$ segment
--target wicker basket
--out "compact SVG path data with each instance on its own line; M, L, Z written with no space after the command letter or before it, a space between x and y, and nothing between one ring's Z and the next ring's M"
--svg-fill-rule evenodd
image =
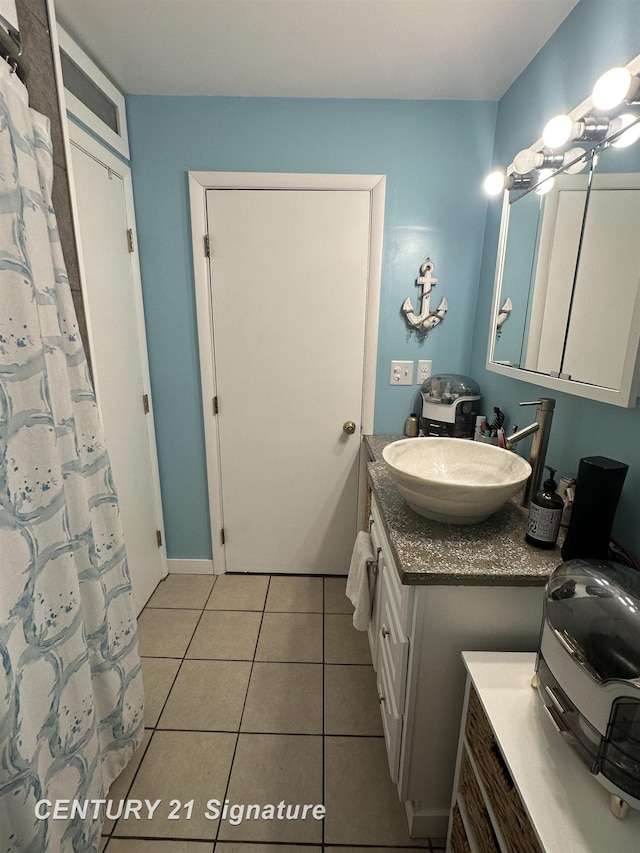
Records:
M500 853L500 847L494 832L488 812L474 773L466 752L463 755L460 777L460 789L464 800L468 824L479 849L485 853Z
M450 849L451 853L472 853L471 849L469 845L460 812L456 803L452 812L452 823L450 843Z
M475 690L471 687L465 730L466 739L495 817L495 821L501 832L509 850L519 853L542 853L520 798L498 746L495 741L492 730Z

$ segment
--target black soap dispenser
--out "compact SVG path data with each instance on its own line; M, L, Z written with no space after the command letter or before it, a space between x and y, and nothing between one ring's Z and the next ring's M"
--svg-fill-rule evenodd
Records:
M531 501L527 529L525 536L526 541L533 546L546 549L550 549L555 546L557 539L564 508L564 503L561 497L556 493L557 485L554 478L556 471L548 466L544 466L550 473L550 477L545 481L543 487Z

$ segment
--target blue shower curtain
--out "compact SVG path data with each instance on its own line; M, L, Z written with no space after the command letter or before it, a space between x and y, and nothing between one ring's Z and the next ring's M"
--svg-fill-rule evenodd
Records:
M29 108L26 88L0 59L0 850L24 853L88 853L99 850L101 819L93 820L93 806L71 819L40 818L53 810L40 801L85 801L105 798L110 784L124 768L143 736L143 696L135 615L116 492L76 320L51 201L53 162L48 119Z

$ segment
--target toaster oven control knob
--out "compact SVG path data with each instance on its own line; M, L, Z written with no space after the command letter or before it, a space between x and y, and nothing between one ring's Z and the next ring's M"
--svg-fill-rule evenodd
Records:
M355 434L356 429L356 425L354 421L349 420L344 422L343 426L343 430L346 434L351 435Z

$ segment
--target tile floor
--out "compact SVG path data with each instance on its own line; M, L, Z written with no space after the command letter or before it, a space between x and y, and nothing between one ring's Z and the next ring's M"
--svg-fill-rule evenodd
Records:
M401 849L444 850L444 840L413 840L408 835L404 813L389 776L375 683L366 634L354 631L343 578L242 575L170 575L159 586L138 619L146 702L144 744L109 792L109 800L161 800L151 820L130 817L104 823L103 851L107 853L258 853L345 853L351 851L388 853ZM309 815L303 820L237 819L241 805L273 804L276 808L281 801L290 806L325 804L324 821ZM223 821L207 803L215 799L237 807Z

